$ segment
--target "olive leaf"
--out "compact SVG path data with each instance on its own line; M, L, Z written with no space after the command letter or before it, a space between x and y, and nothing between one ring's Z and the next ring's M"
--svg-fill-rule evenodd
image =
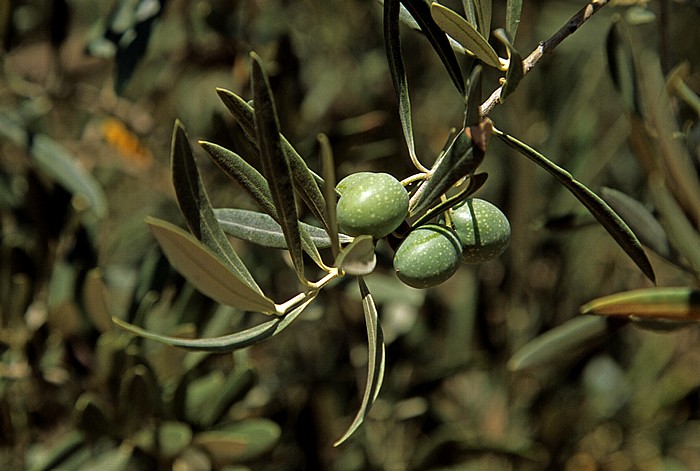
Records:
M300 304L289 312L251 328L232 334L218 337L190 339L179 337L161 335L114 317L113 322L122 328L138 336L151 340L192 351L219 352L228 352L257 344L276 335L289 326L311 303L315 299L317 292L310 292L307 298Z
M171 147L171 174L178 204L188 226L193 235L217 256L229 269L233 273L252 288L262 294L261 290L248 270L233 249L218 222L204 187L198 171L188 137L181 123L176 121L173 131Z
M468 86L468 90L464 124L465 128L479 125L481 121L480 108L482 93L482 75L483 67L477 62L471 70Z
M514 41L516 36L518 26L520 22L521 16L522 4L522 0L507 0L506 13L506 32L509 38Z
M594 316L581 316L572 319L548 331L532 340L515 352L508 362L508 368L512 371L518 371L528 368L534 367L561 360L563 354L589 345L596 340L602 338L613 328L607 319Z
M488 177L487 173L483 172L471 175L465 188L436 205L429 210L418 219L412 223L412 227L419 227L448 209L453 207L464 201L479 190L485 183Z
M333 256L336 258L340 250L340 243L348 242L351 240L342 240L338 230L337 214L336 209L337 199L335 187L336 183L335 168L335 163L331 146L328 137L324 134L319 134L317 138L321 149L321 153L322 169L324 181L324 197L326 205L326 212L330 228L327 232L330 240Z
M331 231L331 227L325 209L325 200L320 189L323 185L323 179L310 170L305 161L283 135L280 135L282 148L287 157L295 183L294 187L309 208L326 230ZM234 93L217 87L217 93L224 104L238 121L244 132L255 148L259 152L258 144L255 140L255 126L254 109L244 100Z
M495 37L507 48L509 62L506 74L505 82L502 86L501 90L500 99L502 101L514 91L524 76L524 70L521 56L515 48L507 35L506 31L500 28L493 32Z
M443 63L455 86L461 95L464 96L466 89L460 66L448 37L440 28L431 15L430 6L423 0L401 0L401 2L416 21Z
M335 266L343 270L350 275L366 275L372 272L376 265L376 257L372 235L363 235L355 237L353 241L341 250L335 262Z
M670 287L658 288L651 288L632 290L597 298L583 305L580 309L582 314L594 314L600 316L617 316L628 317L632 316L638 319L650 319L655 320L662 319L682 321L700 321L700 289L689 287Z
M360 426L369 412L377 397L383 381L385 365L385 348L381 326L379 322L377 309L373 299L363 278L358 276L363 308L367 330L368 344L368 356L367 381L361 405L353 421L341 438L336 441L332 446L338 446L347 440Z
M146 221L166 256L175 269L179 272L199 291L218 302L245 310L257 311L265 313L277 313L277 309L273 301L252 287L231 271L223 261L206 246L190 234L169 222L150 217Z
M493 67L500 69L501 65L498 55L488 42L467 20L451 9L437 3L433 2L430 9L432 17L442 30L461 44L472 54L486 64Z
M198 142L226 174L240 185L259 205L261 209L279 223L279 217L272 199L272 195L267 180L254 168L236 153L216 144L204 141ZM321 267L325 266L311 237L302 224L299 228L301 235L302 249ZM288 248L285 238L285 248Z
M479 31L484 38L488 40L490 34L490 30L492 17L492 0L473 0L476 7L477 18L479 27Z
M571 174L551 161L535 150L517 139L493 127L493 133L506 144L528 158L551 174L575 196L590 212L629 256L645 275L648 279L655 283L655 276L653 268L642 246L637 237L624 221L613 210L607 203L584 185L573 178Z
M236 208L215 208L214 212L218 221L225 233L234 237L267 247L281 249L287 249L286 241L281 226L268 214ZM332 247L331 239L324 229L301 222L300 223L301 230L307 233L313 244L320 249ZM346 234L338 234L340 243L349 243L354 239Z
M411 160L416 168L423 169L416 155L412 123L410 99L405 68L402 56L399 29L399 16L401 4L400 0L385 0L383 17L385 46L387 59L396 95L398 99L400 120Z
M627 108L638 116L641 116L642 110L639 98L639 86L633 56L630 45L630 40L626 33L626 29L622 31L624 23L618 20L613 22L607 35L606 40L606 49L609 71L614 84L623 102Z

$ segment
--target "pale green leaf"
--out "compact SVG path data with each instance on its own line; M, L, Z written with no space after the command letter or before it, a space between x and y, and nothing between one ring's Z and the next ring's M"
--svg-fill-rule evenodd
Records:
M501 65L498 55L488 42L469 22L454 11L437 3L433 2L431 6L431 13L433 18L440 28L462 45L475 56L488 65L500 69Z
M592 300L581 307L581 314L593 314L601 316L616 316L627 317L632 316L638 319L651 319L655 320L662 319L682 321L700 320L700 290L690 287L666 287L662 288L650 288L633 290L614 294Z
M366 275L372 272L376 265L376 256L374 248L373 236L363 235L354 238L352 242L342 249L335 262L335 266L343 270L350 275Z
M245 310L273 313L277 312L274 302L250 286L229 270L223 262L205 246L191 235L173 224L154 218L148 218L147 222L167 258L173 266L177 270L199 291L218 302Z
M251 418L238 421L223 428L201 432L195 435L193 443L202 448L217 462L224 463L235 463L248 461L256 458L272 449L278 441L281 434L281 428L277 423L271 420L262 418Z

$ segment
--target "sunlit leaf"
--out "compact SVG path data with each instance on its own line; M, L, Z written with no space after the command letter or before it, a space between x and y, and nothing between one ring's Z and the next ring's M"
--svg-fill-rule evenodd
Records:
M171 147L171 167L172 179L179 207L192 234L219 258L229 269L233 273L255 290L262 294L261 290L246 267L235 252L226 237L217 220L197 168L188 137L181 123L177 121L174 126Z
M551 161L535 150L513 137L495 128L492 131L505 143L540 166L553 176L571 192L592 214L636 264L649 280L655 283L655 276L653 268L637 237L622 219L599 197L584 185L573 178L571 174Z
M306 282L301 238L297 216L294 191L293 180L287 155L283 152L280 137L278 118L267 75L264 70L260 59L255 53L251 53L252 65L252 85L255 105L255 123L256 133L264 175L268 183L273 202L277 211L278 221L283 230L289 251L298 277L302 282Z
M333 446L338 446L347 440L360 426L369 412L379 393L383 381L385 365L385 348L381 326L379 322L377 309L373 299L362 277L358 277L367 330L368 344L368 356L367 381L361 405L353 421L342 437L335 442Z
M257 344L278 334L292 323L315 298L315 294L310 294L308 298L288 313L243 331L228 335L211 338L201 338L191 339L157 334L114 317L113 322L122 328L136 335L172 346L194 351L219 352L228 352Z
M258 244L267 247L282 249L287 249L286 242L280 225L269 215L254 211L232 208L216 208L214 212L225 233L237 238ZM331 247L331 239L324 229L301 222L300 226L309 236L314 245L319 249ZM352 237L345 234L339 234L339 242L348 243L352 241Z
M605 187L601 189L601 196L620 216L626 222L639 238L640 242L661 256L671 261L675 261L678 257L671 247L665 231L661 225L654 216L643 204L622 192L611 188Z
M516 37L517 29L519 25L521 17L522 4L522 0L507 0L506 15L506 31L509 37L514 41Z
M595 314L601 316L621 316L626 317L633 316L639 319L700 320L700 290L690 287L666 287L662 288L652 288L632 290L598 298L587 303L581 307L581 314Z
M342 249L335 262L335 266L343 270L350 275L366 275L372 272L376 265L376 257L374 244L372 236L366 235L354 237L352 242Z
M512 371L517 371L550 363L560 361L565 354L588 345L607 334L610 327L607 319L594 316L581 316L570 320L552 329L530 341L513 355L508 362L508 368Z
M431 13L433 18L440 28L462 45L475 56L486 64L496 68L501 68L501 64L498 55L488 42L469 22L454 11L437 3L433 2L431 6Z
M229 270L223 262L205 246L191 235L173 224L154 218L148 218L147 222L166 256L175 269L183 275L197 290L218 302L245 310L273 313L277 311L274 302L250 286Z
M410 99L406 74L401 49L401 44L399 30L399 16L401 4L400 0L384 0L384 39L387 59L396 95L397 95L399 106L399 116L410 157L416 167L421 168L415 152L415 146L413 134Z
M463 97L466 91L463 76L458 62L448 38L431 16L430 6L423 0L401 0L402 3L416 21L438 55L443 63L455 86Z
M500 28L494 31L494 36L503 44L505 45L508 52L509 65L506 74L506 79L501 89L500 100L502 101L516 89L524 75L524 70L521 56L515 48L504 30Z

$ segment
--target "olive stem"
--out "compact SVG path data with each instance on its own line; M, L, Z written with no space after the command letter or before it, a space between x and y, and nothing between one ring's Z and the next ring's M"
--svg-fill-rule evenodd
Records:
M412 175L400 181L401 185L405 187L417 181L424 180L426 179L427 172L428 174L430 170L426 170L426 171Z

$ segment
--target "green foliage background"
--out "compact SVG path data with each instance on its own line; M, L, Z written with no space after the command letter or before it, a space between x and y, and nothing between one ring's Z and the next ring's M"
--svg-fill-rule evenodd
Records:
M384 49L380 3L362 1L170 1L154 26L148 49L119 96L114 94L117 60L86 55L85 44L96 45L110 11L108 2L68 0L70 16L60 17L60 2L30 0L5 3L0 14L3 49L0 83L0 333L0 468L40 468L65 449L66 469L85 469L107 463L126 469L254 469L258 470L606 469L693 470L700 461L700 340L696 325L661 333L624 324L572 351L562 349L548 365L516 372L508 370L508 359L532 339L578 315L580 305L603 295L650 285L610 237L552 177L493 138L482 167L490 177L478 196L494 202L507 214L513 230L510 247L501 258L477 267L464 266L450 281L427 291L409 289L395 280L389 246L379 246L377 271L366 279L379 308L387 346L387 367L382 391L362 429L343 446L332 448L358 408L367 360L362 306L355 284L344 280L322 293L291 328L268 342L230 355L192 354L133 337L111 326L109 315L135 318L152 330L184 335L224 335L260 320L217 305L192 289L166 262L143 221L147 214L182 223L169 179L170 133L178 117L192 138L216 142L249 157L251 148L214 91L221 86L250 100L249 51L256 50L267 66L283 132L317 172L321 169L316 134L327 133L335 156L337 179L357 171L385 171L402 179L414 172L404 142ZM633 26L635 49L659 55L665 72L683 61L690 62L689 88L700 91L697 1L609 4L540 63L490 116L503 129L539 150L591 188L612 187L648 204L647 180L628 144L630 129L625 106L610 77L605 50L606 35L618 15L631 19L654 13L653 21ZM417 155L429 165L463 118L463 102L426 39L403 26L401 32L410 93ZM234 246L267 294L278 301L295 295L297 279L283 253L236 241ZM581 2L525 2L515 44L524 56L566 22ZM195 148L198 165L214 206L256 209L253 202L221 173L201 149ZM650 253L660 286L696 285L697 279ZM698 116L679 103L676 117L698 168ZM92 269L99 266L111 291L101 307ZM156 388L152 406L140 400L139 385ZM504 25L505 2L495 2L493 25ZM486 71L483 85L487 93L499 86L496 73ZM208 432L237 428L217 445ZM92 210L71 193L92 194ZM69 161L66 179L56 168ZM49 139L43 155L35 145ZM173 398L185 391L184 406Z

